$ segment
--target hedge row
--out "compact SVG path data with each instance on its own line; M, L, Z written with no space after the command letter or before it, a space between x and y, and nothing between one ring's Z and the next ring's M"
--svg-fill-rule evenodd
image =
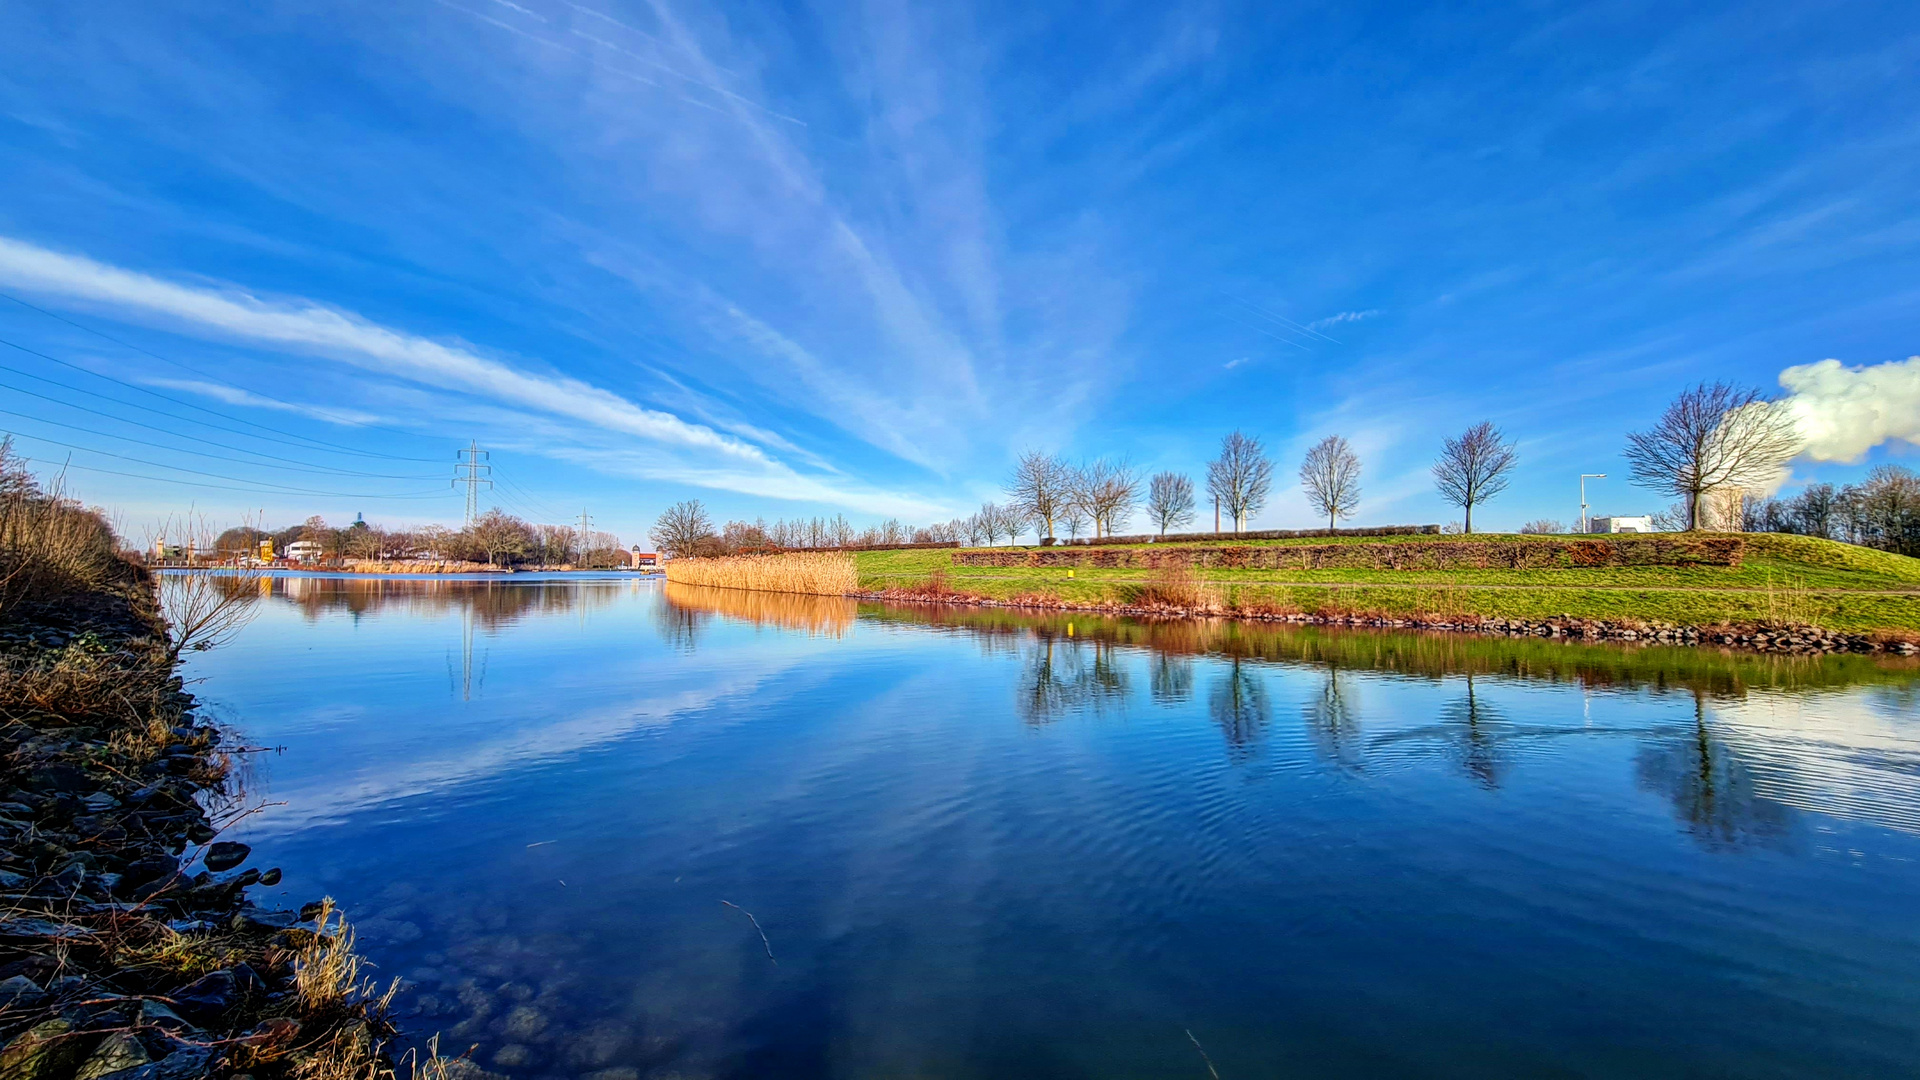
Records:
M1211 532L1170 534L1166 535L1144 534L1056 540L1054 546L1094 546L1203 541L1234 541L1328 537L1363 537L1421 535L1437 535L1442 531L1440 525L1404 525L1361 528L1291 530L1263 530L1240 532Z
M955 565L977 567L1075 567L1146 569L1177 565L1224 569L1355 569L1378 570L1546 569L1624 566L1739 566L1745 541L1737 538L1701 538L1637 537L1546 541L1463 541L1440 544L1375 544L1275 546L1156 546L1149 548L1090 550L1080 546L1017 550L968 551L954 556Z
M849 552L956 548L962 546L957 540L943 542L928 542L860 545L849 545L837 547L801 548L780 549L786 551L834 551Z

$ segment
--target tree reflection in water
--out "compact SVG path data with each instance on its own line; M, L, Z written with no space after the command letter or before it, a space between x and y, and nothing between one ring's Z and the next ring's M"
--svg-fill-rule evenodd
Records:
M1048 633L1036 634L1024 655L1022 672L1017 685L1016 708L1027 724L1047 724L1069 713L1079 711L1100 711L1108 705L1124 705L1131 684L1120 663L1119 651L1111 641L1094 641Z
M1514 734L1514 727L1491 705L1478 699L1473 674L1468 674L1463 698L1446 706L1442 714L1441 728L1446 736L1446 744L1466 775L1488 789L1497 789L1512 760L1504 742Z
M1221 729L1227 743L1229 758L1237 763L1250 758L1255 743L1264 731L1270 718L1270 707L1263 675L1255 666L1243 664L1242 658L1235 656L1214 684L1209 697L1209 713Z
M486 578L406 578L343 575L304 577L272 577L270 595L300 608L309 620L343 611L357 618L377 614L384 609L395 609L413 616L441 616L457 612L470 616L479 627L488 631L501 629L527 617L604 607L642 585L638 581L610 579L520 579L504 575Z
M1304 712L1309 736L1324 761L1342 769L1358 772L1364 769L1365 747L1362 742L1357 706L1338 666L1327 666L1319 697L1309 702Z
M1194 688L1194 664L1192 659L1165 652L1155 651L1152 655L1150 673L1150 693L1156 703L1167 705L1191 700Z
M1693 837L1710 848L1777 844L1788 835L1793 817L1790 808L1757 793L1750 771L1725 742L1716 737L1708 720L1704 696L1696 693L1693 724L1643 745L1635 759L1637 779L1643 789L1662 794L1671 802L1674 814Z

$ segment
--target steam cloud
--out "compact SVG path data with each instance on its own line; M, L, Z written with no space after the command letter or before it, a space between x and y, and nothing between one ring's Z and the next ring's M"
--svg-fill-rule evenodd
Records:
M1851 368L1832 358L1788 368L1779 375L1779 382L1790 394L1778 404L1789 411L1804 442L1803 455L1815 461L1856 462L1874 447L1897 438L1920 446L1920 355L1904 360Z

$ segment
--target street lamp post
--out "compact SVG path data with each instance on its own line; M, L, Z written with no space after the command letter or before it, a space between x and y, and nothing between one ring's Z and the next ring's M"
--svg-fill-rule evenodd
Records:
M1588 505L1583 484L1587 478L1605 478L1607 474L1580 474L1580 504L1581 508L1580 531L1585 534L1589 529L1588 516Z

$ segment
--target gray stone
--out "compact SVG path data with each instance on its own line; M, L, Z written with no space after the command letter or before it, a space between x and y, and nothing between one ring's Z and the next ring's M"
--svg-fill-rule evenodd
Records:
M149 1063L151 1059L143 1044L131 1034L122 1032L108 1035L95 1050L82 1064L72 1080L96 1080L100 1077L116 1072L133 1069Z
M503 1068L517 1068L529 1064L533 1059L533 1053L529 1047L515 1043L509 1043L499 1048L493 1055L492 1063Z
M157 1063L153 1080L198 1080L208 1074L208 1066L212 1053L210 1049L199 1047L180 1049Z
M44 1000L46 995L44 990L32 980L23 975L17 975L0 982L0 1007L17 1008L30 1008Z
M198 1030L164 1003L150 999L144 999L140 1005L141 1021L170 1034L179 1034Z
M233 841L221 841L211 845L204 859L205 864L210 871L220 872L235 868L242 864L251 853L251 846Z
M0 1078L7 1080L54 1080L66 1077L85 1058L90 1047L90 1040L73 1036L72 1025L63 1018L43 1022L16 1036L0 1052Z
M531 1006L519 1005L508 1011L498 1024L502 1034L509 1038L517 1040L525 1040L536 1036L547 1027L549 1021L545 1015Z

